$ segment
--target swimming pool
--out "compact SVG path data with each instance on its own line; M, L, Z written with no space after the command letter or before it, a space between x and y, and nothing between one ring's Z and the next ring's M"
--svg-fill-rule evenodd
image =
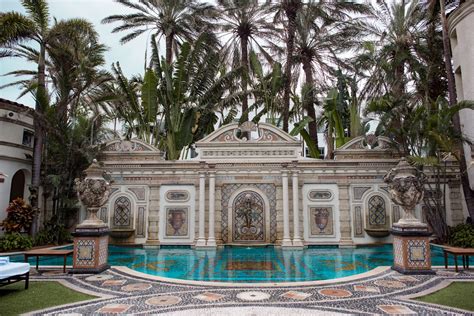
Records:
M279 248L268 247L264 248L228 247L211 250L198 250L187 248L177 248L145 249L138 247L129 247L109 246L109 265L114 266L125 266L137 271L156 276L188 280L228 282L288 282L322 280L344 277L366 272L379 266L391 266L393 262L392 248L391 244L382 246L360 247L351 249L332 247L321 247L307 248L303 250L283 250ZM444 265L444 260L441 248L432 246L432 265ZM62 258L51 258L45 257L41 259L40 265L62 265ZM11 261L23 261L22 256L14 256ZM32 258L29 262L33 265L36 259ZM72 258L68 258L68 264L72 265Z

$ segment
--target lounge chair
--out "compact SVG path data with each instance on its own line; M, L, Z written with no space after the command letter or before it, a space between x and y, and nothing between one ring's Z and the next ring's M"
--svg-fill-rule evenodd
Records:
M6 285L24 280L25 280L25 289L28 289L29 283L29 279L30 263L24 263L11 262L0 265L0 286Z

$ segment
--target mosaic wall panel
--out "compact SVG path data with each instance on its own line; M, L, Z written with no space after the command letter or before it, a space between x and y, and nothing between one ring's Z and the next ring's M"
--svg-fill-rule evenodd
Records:
M404 266L403 263L404 254L403 251L404 251L403 246L403 241L401 238L397 237L396 236L393 240L394 263L394 265L402 267Z
M309 212L310 230L311 236L329 235L333 235L334 231L333 215L333 211L332 207L321 207L310 207Z
M228 203L231 196L234 192L242 188L248 188L250 191L252 188L256 188L260 190L265 194L268 199L269 203L270 215L270 242L275 242L277 237L277 233L276 206L276 188L274 184L265 183L267 184L226 184L221 187L221 195L222 217L221 226L222 230L222 238L224 243L230 242L229 235L228 219L229 207Z
M368 191L371 188L369 187L354 187L353 190L353 194L354 200L361 200L364 193Z
M165 237L186 237L189 233L188 229L189 225L188 220L188 207L167 207L166 210L166 222Z
M414 239L410 239L406 241L408 245L408 252L407 263L410 268L423 268L427 266L427 261L429 254L427 249L429 246L426 240Z
M142 238L140 237L145 237L145 207L143 206L139 206L138 209L137 220L137 224L136 237Z
M132 205L131 204L130 199L124 196L119 196L116 200L114 204L113 223L113 227L131 227L132 225L132 218L131 209Z
M385 226L387 221L386 216L386 212L385 201L382 197L378 195L373 195L368 201L368 220L369 226Z
M98 265L101 266L107 264L108 252L108 236L104 236L100 238L99 245L99 254Z
M248 190L250 191L244 191L238 194L234 200L232 209L233 211L233 219L232 240L235 242L247 241L256 242L265 242L265 207L263 199L257 192Z
M95 250L96 244L94 239L77 239L77 249L75 261L76 265L81 266L89 266L94 267L95 263Z
M311 190L308 194L308 198L313 201L330 200L332 199L332 192L328 190Z
M354 207L354 227L355 225L354 231L354 235L357 237L364 237L363 222L362 210L362 206L360 205L358 205Z
M189 199L189 193L188 191L180 190L169 190L171 191L167 191L165 197L167 201L176 202L181 202L188 201Z

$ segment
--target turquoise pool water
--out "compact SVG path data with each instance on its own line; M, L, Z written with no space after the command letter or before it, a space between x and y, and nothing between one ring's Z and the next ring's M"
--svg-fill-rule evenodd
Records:
M265 248L228 247L215 250L197 250L186 248L145 249L138 247L127 247L109 246L109 263L113 266L126 266L134 270L148 274L171 278L190 280L232 282L283 282L321 280L344 277L368 271L379 266L391 266L393 261L391 245L370 247L361 247L353 249L342 249L335 247L323 247L309 248L302 250L283 250L271 247ZM437 247L432 247L432 265L444 265L444 259L441 249ZM40 265L62 265L62 258L45 258L40 259ZM23 261L22 256L14 256L11 261ZM31 258L30 263L35 265L35 259ZM72 264L70 257L67 264Z

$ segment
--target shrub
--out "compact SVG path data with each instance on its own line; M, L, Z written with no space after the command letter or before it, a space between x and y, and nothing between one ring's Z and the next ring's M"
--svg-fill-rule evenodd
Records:
M35 246L51 244L61 244L72 241L72 237L68 230L66 229L64 225L57 223L57 218L53 217L49 221L44 223L44 227L37 233L34 239L34 244Z
M474 225L470 224L460 224L456 226L451 228L450 227L450 231L448 241L449 245L458 247L469 248L474 247Z
M1 221L0 225L7 233L20 232L28 232L32 224L35 212L29 204L21 198L17 198L12 201L6 209L7 215L6 219L2 223Z
M10 233L3 235L5 236L0 237L0 251L23 250L28 249L32 247L32 241L30 237L16 232L14 233Z

